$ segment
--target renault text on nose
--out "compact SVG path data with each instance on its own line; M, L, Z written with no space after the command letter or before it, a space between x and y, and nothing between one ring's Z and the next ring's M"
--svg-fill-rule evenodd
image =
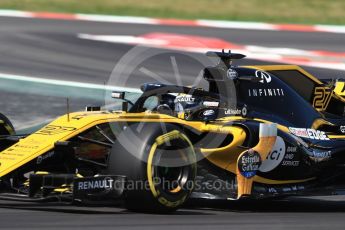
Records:
M78 182L78 190L83 190L100 189L112 189L113 187L113 182L114 180L110 178L106 178L102 180L92 180L88 181Z

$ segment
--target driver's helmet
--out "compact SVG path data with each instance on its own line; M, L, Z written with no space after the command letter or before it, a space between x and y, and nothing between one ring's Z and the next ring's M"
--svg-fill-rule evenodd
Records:
M174 110L178 117L184 118L183 117L186 110L197 106L200 104L200 98L198 98L192 95L188 94L180 94L178 95L177 95L174 101L175 107L175 109Z

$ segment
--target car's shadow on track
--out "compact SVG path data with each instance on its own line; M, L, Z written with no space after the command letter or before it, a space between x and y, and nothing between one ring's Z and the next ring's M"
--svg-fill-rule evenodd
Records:
M293 197L284 199L276 200L261 200L253 201L255 200L239 201L199 201L194 201L189 203L188 207L197 209L210 208L220 210L235 212L345 212L345 196L335 196L333 197L327 197L327 200L323 197Z
M28 202L6 201L0 201L0 208L9 209L36 211L57 212L75 214L136 214L138 213L129 211L122 207L102 206L89 205L89 206L85 205L81 206L72 205L67 203L40 203ZM175 212L174 211L174 215L212 215L212 213L205 213L204 211L200 211L191 209L183 209Z
M0 207L0 208L11 209L25 210L36 211L42 211L55 212L83 214L125 214L127 211L123 209L112 210L108 208L101 208L103 209L97 208L97 209L93 207L84 207L72 206L67 204L51 203L39 203L7 202L4 205L2 201L1 200Z
M252 200L240 201L216 201L194 200L190 202L183 208L169 215L216 215L213 211L236 212L246 212L250 213L261 212L308 212L345 212L345 196L333 197L326 199L322 197L296 197L277 200L260 200L256 201ZM0 208L36 211L58 212L76 214L127 214L135 214L135 212L131 212L121 207L89 206L77 206L64 203L35 203L4 201L0 201Z

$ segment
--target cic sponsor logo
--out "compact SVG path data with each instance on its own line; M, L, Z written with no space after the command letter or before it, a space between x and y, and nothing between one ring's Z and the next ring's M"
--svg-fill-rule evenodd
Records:
M271 151L268 155L266 159L266 160L263 161L259 169L259 171L263 172L267 172L271 171L277 167L281 163L284 158L286 150L286 146L284 140L279 136L278 135L276 141Z

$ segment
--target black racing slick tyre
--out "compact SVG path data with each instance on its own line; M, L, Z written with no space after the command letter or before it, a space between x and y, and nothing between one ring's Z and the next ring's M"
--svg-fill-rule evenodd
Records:
M130 210L142 212L165 213L171 212L179 208L186 202L193 190L196 176L196 157L192 143L179 127L171 124L164 124L164 128L160 123L142 123L140 124L133 124L124 129L118 136L116 141L113 146L108 163L108 173L114 175L122 175L126 176L126 186L124 194L125 207Z
M8 118L4 115L0 113L0 152L10 146L9 145L5 139L7 135L10 135L15 134L14 128L12 124Z
M14 128L12 124L8 118L4 115L0 113L0 136L3 135L9 135L14 134Z

